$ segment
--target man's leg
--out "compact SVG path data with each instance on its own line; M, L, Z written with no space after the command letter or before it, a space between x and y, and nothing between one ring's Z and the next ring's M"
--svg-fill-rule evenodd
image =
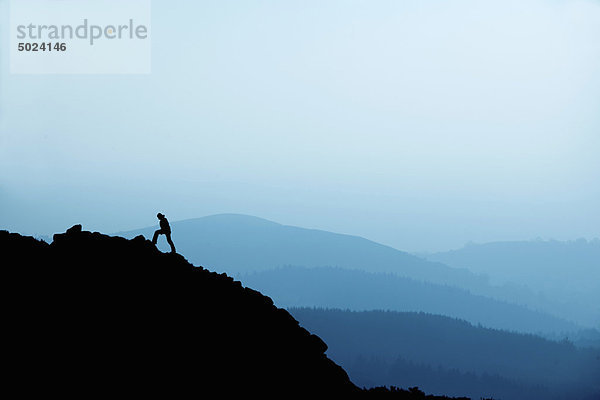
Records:
M157 229L154 233L152 241L153 244L156 245L158 237L161 232L160 228L158 231Z
M167 241L171 248L171 252L174 253L176 253L175 247L173 243L171 238L171 234L169 233L165 233L165 234Z

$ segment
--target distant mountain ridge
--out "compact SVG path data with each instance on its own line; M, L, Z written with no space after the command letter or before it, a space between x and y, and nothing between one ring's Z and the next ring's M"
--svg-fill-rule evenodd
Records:
M487 243L471 243L459 249L442 252L423 254L424 258L442 262L455 267L462 265L470 270L487 274L498 280L524 279L528 281L536 271L531 271L544 265L546 277L562 281L561 287L572 282L576 282L579 289L594 290L600 288L600 239L590 240L581 239L572 241L542 240L491 242ZM554 282L548 278L547 282ZM566 277L568 281L564 282Z
M171 222L175 244L194 262L201 260L217 270L232 273L266 270L292 264L307 267L341 267L351 269L359 269L372 272L389 272L431 282L460 285L484 283L486 278L476 276L465 269L452 268L437 262L431 262L402 251L369 240L361 237L279 224L261 218L239 214L220 214L199 218ZM129 239L141 234L149 238L157 227L151 227L114 233Z
M558 304L551 298L540 296L524 287L499 287L490 284L487 275L474 273L465 268L452 267L437 261L431 261L360 237L279 224L261 218L238 214L219 214L200 218L171 222L173 229L173 239L178 249L187 255L192 262L210 265L215 270L237 276L251 272L271 270L286 266L315 267L336 267L378 273L392 273L418 281L453 286L484 296L542 311L579 324L589 322L589 318L575 318L579 315L568 305ZM140 235L150 238L157 226L115 233L130 238ZM165 246L165 242L159 242L159 246Z

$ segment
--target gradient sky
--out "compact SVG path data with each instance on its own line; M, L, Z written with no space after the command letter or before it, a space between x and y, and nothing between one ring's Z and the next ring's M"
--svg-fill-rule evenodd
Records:
M52 234L80 222L86 229L113 232L156 224L155 212L162 211L172 221L225 212L249 214L288 224L358 235L408 251L433 251L459 247L468 242L546 238L565 240L600 237L600 1L584 0L332 1L152 1L152 73L148 75L10 75L8 68L8 1L0 0L0 228L30 234Z

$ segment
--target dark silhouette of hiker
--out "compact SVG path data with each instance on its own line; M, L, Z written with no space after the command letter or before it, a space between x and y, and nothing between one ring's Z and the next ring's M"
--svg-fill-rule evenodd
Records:
M172 241L171 236L171 229L168 221L162 213L157 213L157 217L160 221L160 229L155 231L152 241L153 244L156 245L159 234L164 234L169 245L170 245L172 253L176 253L175 247Z

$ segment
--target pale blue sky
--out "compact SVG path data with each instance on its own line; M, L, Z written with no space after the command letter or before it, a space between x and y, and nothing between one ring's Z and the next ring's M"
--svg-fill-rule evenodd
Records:
M0 0L0 228L31 234L48 234L81 222L88 229L112 232L155 224L157 210L176 220L224 212L246 213L283 223L358 235L409 251L449 249L474 241L544 238L567 239L600 237L600 2L590 0L416 1L152 1L152 75L12 75L8 73L7 0Z

